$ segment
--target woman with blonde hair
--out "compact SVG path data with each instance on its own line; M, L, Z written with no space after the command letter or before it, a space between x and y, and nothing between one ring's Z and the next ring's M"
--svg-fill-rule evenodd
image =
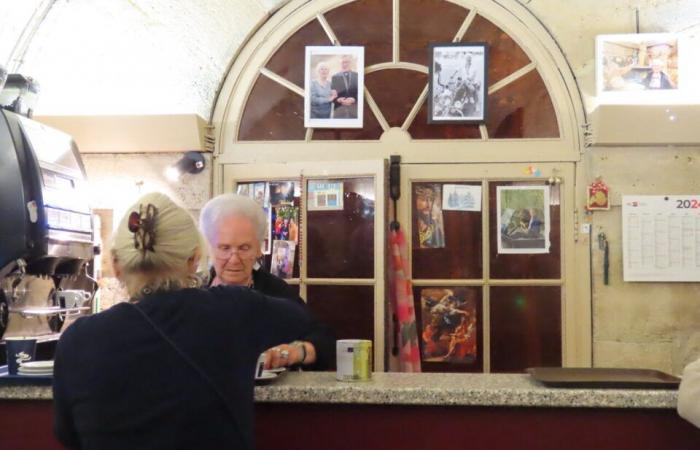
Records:
M194 222L188 213L163 194L146 194L130 208L115 232L112 251L115 274L127 289L130 299L103 312L79 319L64 332L56 348L53 391L55 415L54 430L59 441L70 448L93 449L147 448L152 449L252 449L254 372L258 355L267 348L298 338L308 331L309 317L303 307L263 295L242 287L220 286L202 289L195 272L200 257L201 239Z

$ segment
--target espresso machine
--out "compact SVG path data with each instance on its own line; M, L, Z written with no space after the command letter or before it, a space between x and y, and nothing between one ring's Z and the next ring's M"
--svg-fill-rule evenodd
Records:
M0 344L5 338L19 336L34 336L40 342L55 342L64 328L77 318L92 312L92 301L97 288L96 282L90 275L90 268L95 256L93 221L88 201L85 170L73 139L67 134L44 125L25 116L5 109L0 110Z

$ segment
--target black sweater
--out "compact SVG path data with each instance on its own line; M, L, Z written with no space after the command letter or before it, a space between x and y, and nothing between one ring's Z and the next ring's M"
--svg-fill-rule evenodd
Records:
M333 369L336 361L336 336L332 328L313 317L313 312L309 332L300 339L309 342L313 345L316 351L316 361L312 364L303 366L303 370L312 370L321 371ZM253 270L253 289L269 296L277 297L293 301L298 304L305 305L305 301L282 279L263 270ZM212 267L210 275L212 281L217 275L216 274Z
M54 376L55 435L65 446L78 449L252 449L254 372L258 355L269 347L300 338L309 331L310 319L305 309L294 303L264 296L250 289L235 287L218 287L206 289L187 289L170 293L153 294L136 305L209 376L223 397L160 336L132 304L118 304L104 312L79 319L64 332L56 348Z

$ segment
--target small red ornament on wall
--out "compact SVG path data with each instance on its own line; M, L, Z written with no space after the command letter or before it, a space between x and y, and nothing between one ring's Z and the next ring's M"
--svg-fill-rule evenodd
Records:
M588 196L587 199L587 210L610 210L609 193L609 189L599 176L596 181L589 185L587 189Z

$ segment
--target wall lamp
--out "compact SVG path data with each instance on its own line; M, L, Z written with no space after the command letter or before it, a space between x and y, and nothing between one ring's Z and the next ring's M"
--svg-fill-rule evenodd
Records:
M177 181L183 173L196 174L202 172L205 167L205 158L200 152L194 151L190 151L185 153L183 157L174 164L168 167L165 172L166 177L172 181Z

